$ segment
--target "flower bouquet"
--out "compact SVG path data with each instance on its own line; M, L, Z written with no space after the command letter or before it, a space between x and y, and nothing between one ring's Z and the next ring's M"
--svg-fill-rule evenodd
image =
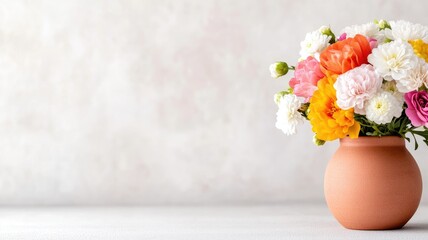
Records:
M409 136L413 136L416 150L418 146L416 135L421 137L428 146L428 27L404 21L382 21L346 27L336 35L330 28L324 26L315 31L308 33L301 43L300 56L295 67L283 62L276 62L270 66L271 76L277 78L285 75L291 70L295 74L289 81L288 87L275 95L274 99L278 106L276 127L280 129L287 135L295 134L297 126L306 119L310 122L314 135L314 142L318 145L322 145L327 141L340 139L340 145L327 166L324 181L324 192L327 203L334 216L344 227L352 229L387 229L400 228L405 225L415 212L420 202L422 190L422 178L417 164L406 148L404 139L410 141Z
M276 94L274 99L278 106L276 127L282 130L287 135L295 134L297 125L305 119L309 120L314 134L314 141L317 145L321 145L328 141L346 137L355 138L362 136L399 136L408 140L407 133L414 137L418 135L422 137L424 142L428 143L428 28L419 24L415 24L404 21L393 21L389 22L382 20L365 24L346 27L340 33L338 39L329 27L324 26L315 31L306 34L305 39L301 42L300 58L295 66L291 66L285 62L277 62L271 65L270 69L272 77L277 78L287 74L290 70L294 70L294 75L289 82L289 88ZM418 145L415 137L415 149Z

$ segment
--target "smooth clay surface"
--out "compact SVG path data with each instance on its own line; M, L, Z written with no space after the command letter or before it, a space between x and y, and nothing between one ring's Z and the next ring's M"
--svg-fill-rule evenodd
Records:
M325 197L329 208L338 221L346 228L366 230L381 230L402 228L413 215L417 209L420 202L422 191L422 181L420 171L414 159L404 146L404 139L397 137L361 137L357 139L341 139L339 148L332 158L328 165L325 176Z

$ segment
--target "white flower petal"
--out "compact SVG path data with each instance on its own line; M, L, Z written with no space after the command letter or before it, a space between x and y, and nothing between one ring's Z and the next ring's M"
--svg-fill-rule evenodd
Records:
M303 60L310 56L315 57L318 61L319 59L319 55L329 44L330 39L331 41L331 36L328 36L324 34L320 31L324 28L322 26L320 29L309 33L307 33L305 38L300 44L301 48L300 53L299 51L301 58L299 59Z
M395 40L400 39L404 41L412 40L421 39L425 42L428 42L428 27L418 24L416 24L401 20L397 21L391 21L390 23L391 29L387 29L385 30L386 36L390 39Z
M396 81L386 81L386 82L382 84L382 90L385 91L389 92L395 97L396 97L399 102L404 102L404 94L398 91L397 85Z
M351 37L355 37L355 35L359 34L363 35L367 37L376 39L379 43L383 43L385 39L385 35L384 31L380 31L378 26L375 23L371 22L365 24L348 26L341 31L341 33L346 33L347 38Z
M277 128L282 130L286 135L291 135L296 133L296 126L304 121L304 117L298 111L302 103L298 97L292 94L287 94L282 97L278 104L279 108L277 113L277 117L276 126Z
M365 101L373 97L378 91L381 87L382 83L382 79L379 74L377 74L372 65L364 64L347 72L339 76L334 84L334 88L336 89L337 103L339 107L345 110L353 108L356 113L361 114L365 114L364 107Z
M400 117L403 109L402 107L404 102L402 100L401 102L388 91L381 91L368 101L365 108L366 112L366 118L378 124L386 124L391 122L394 117Z
M406 74L406 76L397 80L397 84L396 86L398 90L402 93L406 93L414 90L418 90L423 84L428 82L428 64L422 59L418 58L418 62L417 66L409 70Z
M375 67L375 69L384 79L389 81L401 79L407 77L408 71L416 67L418 63L418 57L414 54L413 49L410 44L400 39L389 43L383 44L374 49L368 57L368 61Z

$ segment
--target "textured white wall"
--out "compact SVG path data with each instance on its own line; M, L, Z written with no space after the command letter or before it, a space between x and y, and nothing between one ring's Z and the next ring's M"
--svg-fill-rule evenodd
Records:
M347 25L367 22L376 18L405 19L427 25L428 1L375 1L371 0L349 1L196 1L83 1L32 1L17 0L0 2L0 204L115 204L200 203L248 203L294 201L323 201L322 184L324 169L338 142L329 143L321 148L313 145L309 124L305 125L295 137L287 137L274 127L276 108L272 96L286 84L284 80L275 81L269 78L268 65L275 60L294 60L298 58L299 43L307 32L328 24L337 31ZM428 167L427 146L414 153L424 174L424 179L428 182ZM424 201L428 203L428 194L425 190Z

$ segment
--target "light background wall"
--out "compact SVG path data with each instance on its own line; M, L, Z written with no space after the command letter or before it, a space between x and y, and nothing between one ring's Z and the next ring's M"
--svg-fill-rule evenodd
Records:
M243 0L227 1L173 1L83 1L31 1L0 1L0 204L222 204L279 203L289 201L323 201L323 175L326 164L338 145L336 141L319 148L313 145L309 124L302 125L297 136L287 137L274 127L276 109L272 95L286 86L286 79L274 80L269 77L268 65L277 60L297 61L299 44L306 33L328 24L337 32L347 25L365 23L376 19L403 19L428 25L428 1L304 1ZM428 165L427 146L414 153L426 181L428 181ZM423 201L428 203L428 194L425 190Z

